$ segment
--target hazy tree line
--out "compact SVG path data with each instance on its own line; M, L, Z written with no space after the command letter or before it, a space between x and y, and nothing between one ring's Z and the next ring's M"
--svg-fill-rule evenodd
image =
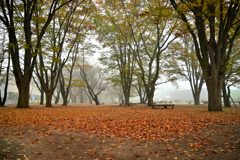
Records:
M208 111L222 111L221 97L223 94L225 107L230 107L230 86L239 86L239 39L240 29L239 0L228 1L222 0L217 1L205 0L197 1L135 0L126 1L122 0L59 0L45 1L7 0L1 2L0 24L1 44L1 85L5 85L5 93L0 100L0 105L4 107L9 78L9 74L13 74L19 93L17 108L29 108L29 92L30 81L34 81L41 94L41 105L46 96L46 107L52 107L52 96L58 103L60 95L63 100L63 105L67 105L71 96L72 102L76 101L76 96L84 94L98 105L99 101L99 95L105 90L110 90L128 105L130 97L138 95L142 104L147 102L150 107L153 103L153 99L156 86L169 82L176 83L180 79L189 81L192 91L195 104L200 104L200 92L205 82L208 90ZM102 66L91 63L90 55L94 56L95 45L87 43L87 38L92 35L96 35L97 39L105 50L102 52L100 60Z

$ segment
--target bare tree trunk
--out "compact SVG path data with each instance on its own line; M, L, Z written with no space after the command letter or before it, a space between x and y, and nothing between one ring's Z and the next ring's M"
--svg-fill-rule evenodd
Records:
M149 94L147 95L148 101L148 106L152 106L153 104L153 94Z
M230 95L228 91L227 93L227 89L225 88L227 88L225 83L223 80L222 86L222 90L223 98L224 106L227 107L231 107L230 102Z
M68 93L65 92L64 86L61 86L61 93L63 101L63 105L62 103L63 106L67 106L68 102ZM63 85L61 82L61 81L60 79L60 84Z
M40 92L41 96L40 97L40 105L43 105L44 99L44 92L43 88Z
M95 96L94 99L95 104L98 105L100 104L98 98L98 96ZM91 98L91 100L92 100L92 99Z
M200 105L200 92L195 92L195 94L193 94L194 100L194 104L196 105Z
M147 100L147 95L145 94L141 95L143 94L139 94L140 99L140 103L143 104L145 104Z
M222 83L222 77L218 76L219 77L214 76L212 77L206 78L206 81L208 93L208 111L222 111L221 93Z
M68 97L66 96L61 98L63 98L63 104L61 105L66 106L67 106L68 101Z
M127 92L127 89L124 94L125 102L126 105L129 105L130 103L129 98L130 100L130 94L129 96L130 92Z
M138 81L137 85L132 85L135 87L138 92L139 98L140 98L140 102L141 104L145 104L147 100L147 97L146 92L144 88L143 86L142 88L143 83L142 85L142 81L138 80Z
M152 106L153 104L153 100L155 89L155 82L157 81L152 81L151 84L152 82L151 87L151 88L148 86L147 85L145 86L148 100L148 106Z
M231 107L230 99L231 97L231 93L230 86L228 86L227 89L227 93L226 102L226 106L224 107Z
M55 104L57 104L59 102L60 98L60 89L57 93L57 94L56 98L54 95L55 99Z
M71 98L69 98L68 101L69 104L71 102Z
M29 81L26 80L26 81L19 83L17 83L17 85L19 92L19 96L17 106L17 108L28 108L29 106L29 85L30 87Z
M4 107L2 106L4 106L7 99L7 92L8 86L9 76L10 62L10 55L8 58L8 64L6 76L5 85L3 98L2 100L1 91L0 92L0 106Z
M46 97L46 107L52 107L51 100L52 102L52 97L53 93L50 91L45 91Z
M80 93L80 103L84 103L83 90L81 90Z

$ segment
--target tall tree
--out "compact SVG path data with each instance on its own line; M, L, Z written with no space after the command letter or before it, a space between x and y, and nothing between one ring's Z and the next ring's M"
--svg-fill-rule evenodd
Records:
M101 7L102 7L103 11L98 11L95 19L95 23L97 27L97 32L99 36L99 40L104 43L103 47L107 46L111 51L106 51L100 59L103 64L107 66L111 73L119 76L111 76L117 79L110 78L114 81L114 83L118 82L121 86L123 91L124 101L125 104L129 105L129 101L131 93L132 82L134 67L135 69L136 63L135 58L133 53L124 39L130 36L129 28L127 26L124 21L125 21L127 17L124 17L124 13L122 14L116 14L117 12L121 12L122 6L122 1L110 1L107 3L100 3ZM117 23L117 26L113 25ZM120 33L123 32L124 34Z
M87 32L91 31L93 28L91 23L85 20L85 19L89 12L89 6L85 9L85 13L83 9L80 14L78 16L83 18L78 18L77 23L78 21L79 29L71 34L75 35L78 38L70 43L74 44L70 59L70 62L66 64L65 63L65 68L68 73L69 73L67 78L66 76L67 75L63 73L64 71L62 70L60 74L60 79L61 93L63 100L63 106L67 106L68 98L69 93L71 89L71 85L73 73L74 70L76 70L75 64L77 60L77 56L80 51L79 46L80 48L80 44L84 41L87 34ZM79 33L80 31L81 29L81 33ZM74 40L74 37L73 38Z
M239 0L218 0L214 1L210 0L180 0L182 1L171 0L171 4L178 13L184 22L185 26L184 26L190 33L193 39L195 46L196 55L201 66L206 83L207 88L208 92L208 101L209 99L208 108L209 111L222 111L221 95L221 91L223 79L225 73L231 56L234 42L236 36L240 34L239 5Z
M177 36L174 36L176 25L171 19L173 17L173 13L170 9L168 1L137 1L133 0L126 2L122 0L112 1L105 3L103 10L105 11L103 15L107 22L103 27L107 26L110 29L107 29L109 36L115 36L115 40L106 42L111 44L114 42L121 42L122 47L121 48L131 55L130 61L122 61L121 65L127 64L131 62L137 63L141 71L141 78L145 87L148 99L149 106L153 105L153 100L156 83L159 77L159 73L160 55L167 47ZM126 68L119 67L120 71L127 69L132 74L131 68ZM130 83L133 79L125 79ZM126 87L130 88L131 84Z
M115 41L116 43L111 43L111 48L110 55L104 54L104 57L99 58L103 64L107 66L111 74L111 78L108 78L109 81L110 79L113 83L117 83L122 87L124 99L124 103L129 106L129 101L131 93L131 89L134 71L136 63L133 56L132 52L129 49L128 45L124 44L124 42L122 41Z
M7 37L6 28L2 26L0 26L1 27L0 30L0 64L0 88L1 86L0 95L0 106L4 106L7 99L7 94L9 78L10 62L10 57L9 52L7 48ZM3 92L3 96L2 94Z
M17 108L29 108L29 89L30 83L32 76L33 70L36 63L37 55L38 54L42 38L56 11L57 11L61 8L73 0L64 1L60 0L45 1L44 3L50 3L49 7L44 10L46 16L47 14L47 19L42 23L42 27L40 28L39 35L33 35L34 31L32 25L33 19L39 17L34 17L34 14L37 4L42 6L44 8L42 1L35 0L29 1L31 0L23 0L16 2L13 0L2 0L0 4L1 8L0 19L8 30L9 46L10 53L13 66L13 72L18 90L19 90L19 96L17 106ZM24 39L24 43L22 44L18 42L22 40L20 39ZM23 50L23 55L21 55L21 50ZM38 37L36 40L36 36ZM18 29L21 28L21 30Z
M72 56L71 59L71 65L70 63L66 65L65 64L65 69L67 70L62 70L60 74L61 78L60 76L60 82L59 80L60 86L60 90L63 100L63 106L67 106L69 91L70 93L71 88L72 84L71 86L72 80L73 72L75 68L74 68L76 60L76 58L78 50L77 50L75 51L74 51ZM68 72L68 78L64 78L66 77L66 72Z
M233 50L233 55L231 56L229 65L226 72L224 76L222 87L223 98L224 106L227 107L231 107L230 103L231 99L231 91L230 87L235 86L236 86L239 84L240 84L240 49L240 44L239 46L240 38L236 39L235 44Z
M185 80L187 80L190 84L195 106L200 104L200 95L204 81L204 77L199 63L195 54L194 45L194 44L191 38L187 34L183 34L181 37L180 42L173 43L169 49L169 54L173 56L174 57L170 63L168 63L168 70L172 70L169 72L172 72L183 78Z
M60 77L60 74L62 69L66 63L72 51L75 44L79 38L80 31L82 22L85 18L85 15L82 21L80 21L76 27L73 23L76 17L76 15L81 16L77 13L83 12L87 13L87 9L83 7L85 11L80 11L79 6L85 1L82 0L78 1L74 1L70 3L66 8L63 8L56 13L53 18L51 25L49 25L47 34L50 38L49 43L44 43L41 47L41 54L38 54L39 58L39 62L36 66L36 71L37 75L46 95L46 107L52 107L52 98L54 91L57 86L58 81ZM67 41L71 41L68 47L63 47ZM36 24L37 33L38 31L38 21ZM70 36L75 35L75 38ZM63 54L67 51L66 55Z
M156 85L159 78L160 69L161 63L161 57L162 53L166 50L170 43L174 41L180 34L176 29L177 25L176 21L172 21L174 14L170 8L168 1L148 1L147 7L144 10L140 15L140 17L148 17L145 20L146 24L148 27L144 29L146 31L140 31L140 37L141 41L138 45L137 54L136 58L141 72L141 78L146 90L148 102L148 106L153 106L153 99ZM132 29L131 28L133 34L133 27ZM135 39L135 43L137 42Z

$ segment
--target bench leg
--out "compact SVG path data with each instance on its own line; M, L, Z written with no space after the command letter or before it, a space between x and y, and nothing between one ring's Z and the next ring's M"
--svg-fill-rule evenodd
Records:
M172 106L172 109L176 108L174 107L176 106Z
M164 109L167 109L167 106L164 106Z

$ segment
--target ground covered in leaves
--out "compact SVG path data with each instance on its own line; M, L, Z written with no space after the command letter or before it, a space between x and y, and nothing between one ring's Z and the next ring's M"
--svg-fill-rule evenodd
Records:
M240 107L227 109L225 107L223 112L207 112L207 106L176 105L175 109L153 109L143 105L128 107L122 107L111 105L93 106L95 105L73 105L65 107L59 105L55 105L51 108L47 108L39 105L33 105L28 109L17 109L11 106L0 108L0 159L43 159L112 159L120 160L124 159L141 159L145 160L154 159L209 159L240 160Z

